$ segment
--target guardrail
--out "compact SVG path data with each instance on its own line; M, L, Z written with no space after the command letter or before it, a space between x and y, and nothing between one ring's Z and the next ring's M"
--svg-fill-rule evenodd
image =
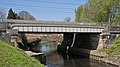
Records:
M120 31L120 26L111 26L111 29L109 30L114 31Z
M29 24L27 23L32 24L44 24L48 25L46 24L50 25L48 24L59 25L98 25L96 23L92 23L82 22L72 22L58 21L50 21L36 20L19 20L7 19L6 23L7 22L13 24Z

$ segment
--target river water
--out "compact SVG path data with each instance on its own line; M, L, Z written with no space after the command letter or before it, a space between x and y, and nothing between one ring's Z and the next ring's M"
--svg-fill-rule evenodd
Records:
M64 53L61 53L57 52L57 44L55 42L51 42L43 41L41 42L37 45L32 47L32 48L34 51L38 51L42 52L46 54L46 66L49 67L117 67L115 66L103 63L98 61L83 57L76 55Z

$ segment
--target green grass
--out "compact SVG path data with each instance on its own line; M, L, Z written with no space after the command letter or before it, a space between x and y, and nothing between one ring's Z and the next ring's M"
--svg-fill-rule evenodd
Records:
M40 62L34 58L31 57L25 54L24 51L23 51L20 49L14 47L4 42L0 41L0 67L45 67L41 64L40 63Z
M108 48L103 49L103 51L104 51L110 56L120 55L120 35L118 38L117 36L113 43L113 46Z

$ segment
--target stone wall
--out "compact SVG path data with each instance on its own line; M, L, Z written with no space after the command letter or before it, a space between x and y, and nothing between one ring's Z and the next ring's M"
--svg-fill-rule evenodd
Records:
M25 34L28 40L28 42L37 38L38 38L44 41L44 40L49 41L56 41L54 42L60 41L61 42L63 38L62 39L63 35L61 34Z
M11 39L10 35L5 33L6 32L0 32L0 40L5 41L3 42L11 43L10 40Z

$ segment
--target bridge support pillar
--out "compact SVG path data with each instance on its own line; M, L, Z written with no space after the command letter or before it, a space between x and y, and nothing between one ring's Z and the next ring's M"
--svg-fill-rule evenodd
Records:
M13 45L13 46L18 47L18 43L17 45L18 39L18 30L14 29L8 29L7 28L6 33L9 34L11 39L10 40Z
M77 33L76 36L75 41L73 47L72 47L67 51L70 53L79 55L87 57L89 57L90 51L92 50L96 50L98 45L99 39L99 34L95 34L94 32L94 34L88 33Z
M111 33L107 34L101 33L103 34L100 34L99 42L98 45L97 49L102 49L108 46L109 43L106 42L109 42L110 34Z
M57 50L60 51L66 51L70 48L68 47L71 47L73 41L74 33L64 33L63 40L63 41L61 45L58 45Z
M18 40L18 36L16 35L12 36L11 37L11 44L12 42L13 46L18 47L18 42L17 44Z
M86 48L86 49L91 47L90 44L90 39L91 41L90 36L89 34L83 34L77 33L79 34L76 34L75 42L73 46L73 47L82 48Z
M100 36L99 41L97 49L103 49L104 48L105 40L103 39L103 35L101 33Z

